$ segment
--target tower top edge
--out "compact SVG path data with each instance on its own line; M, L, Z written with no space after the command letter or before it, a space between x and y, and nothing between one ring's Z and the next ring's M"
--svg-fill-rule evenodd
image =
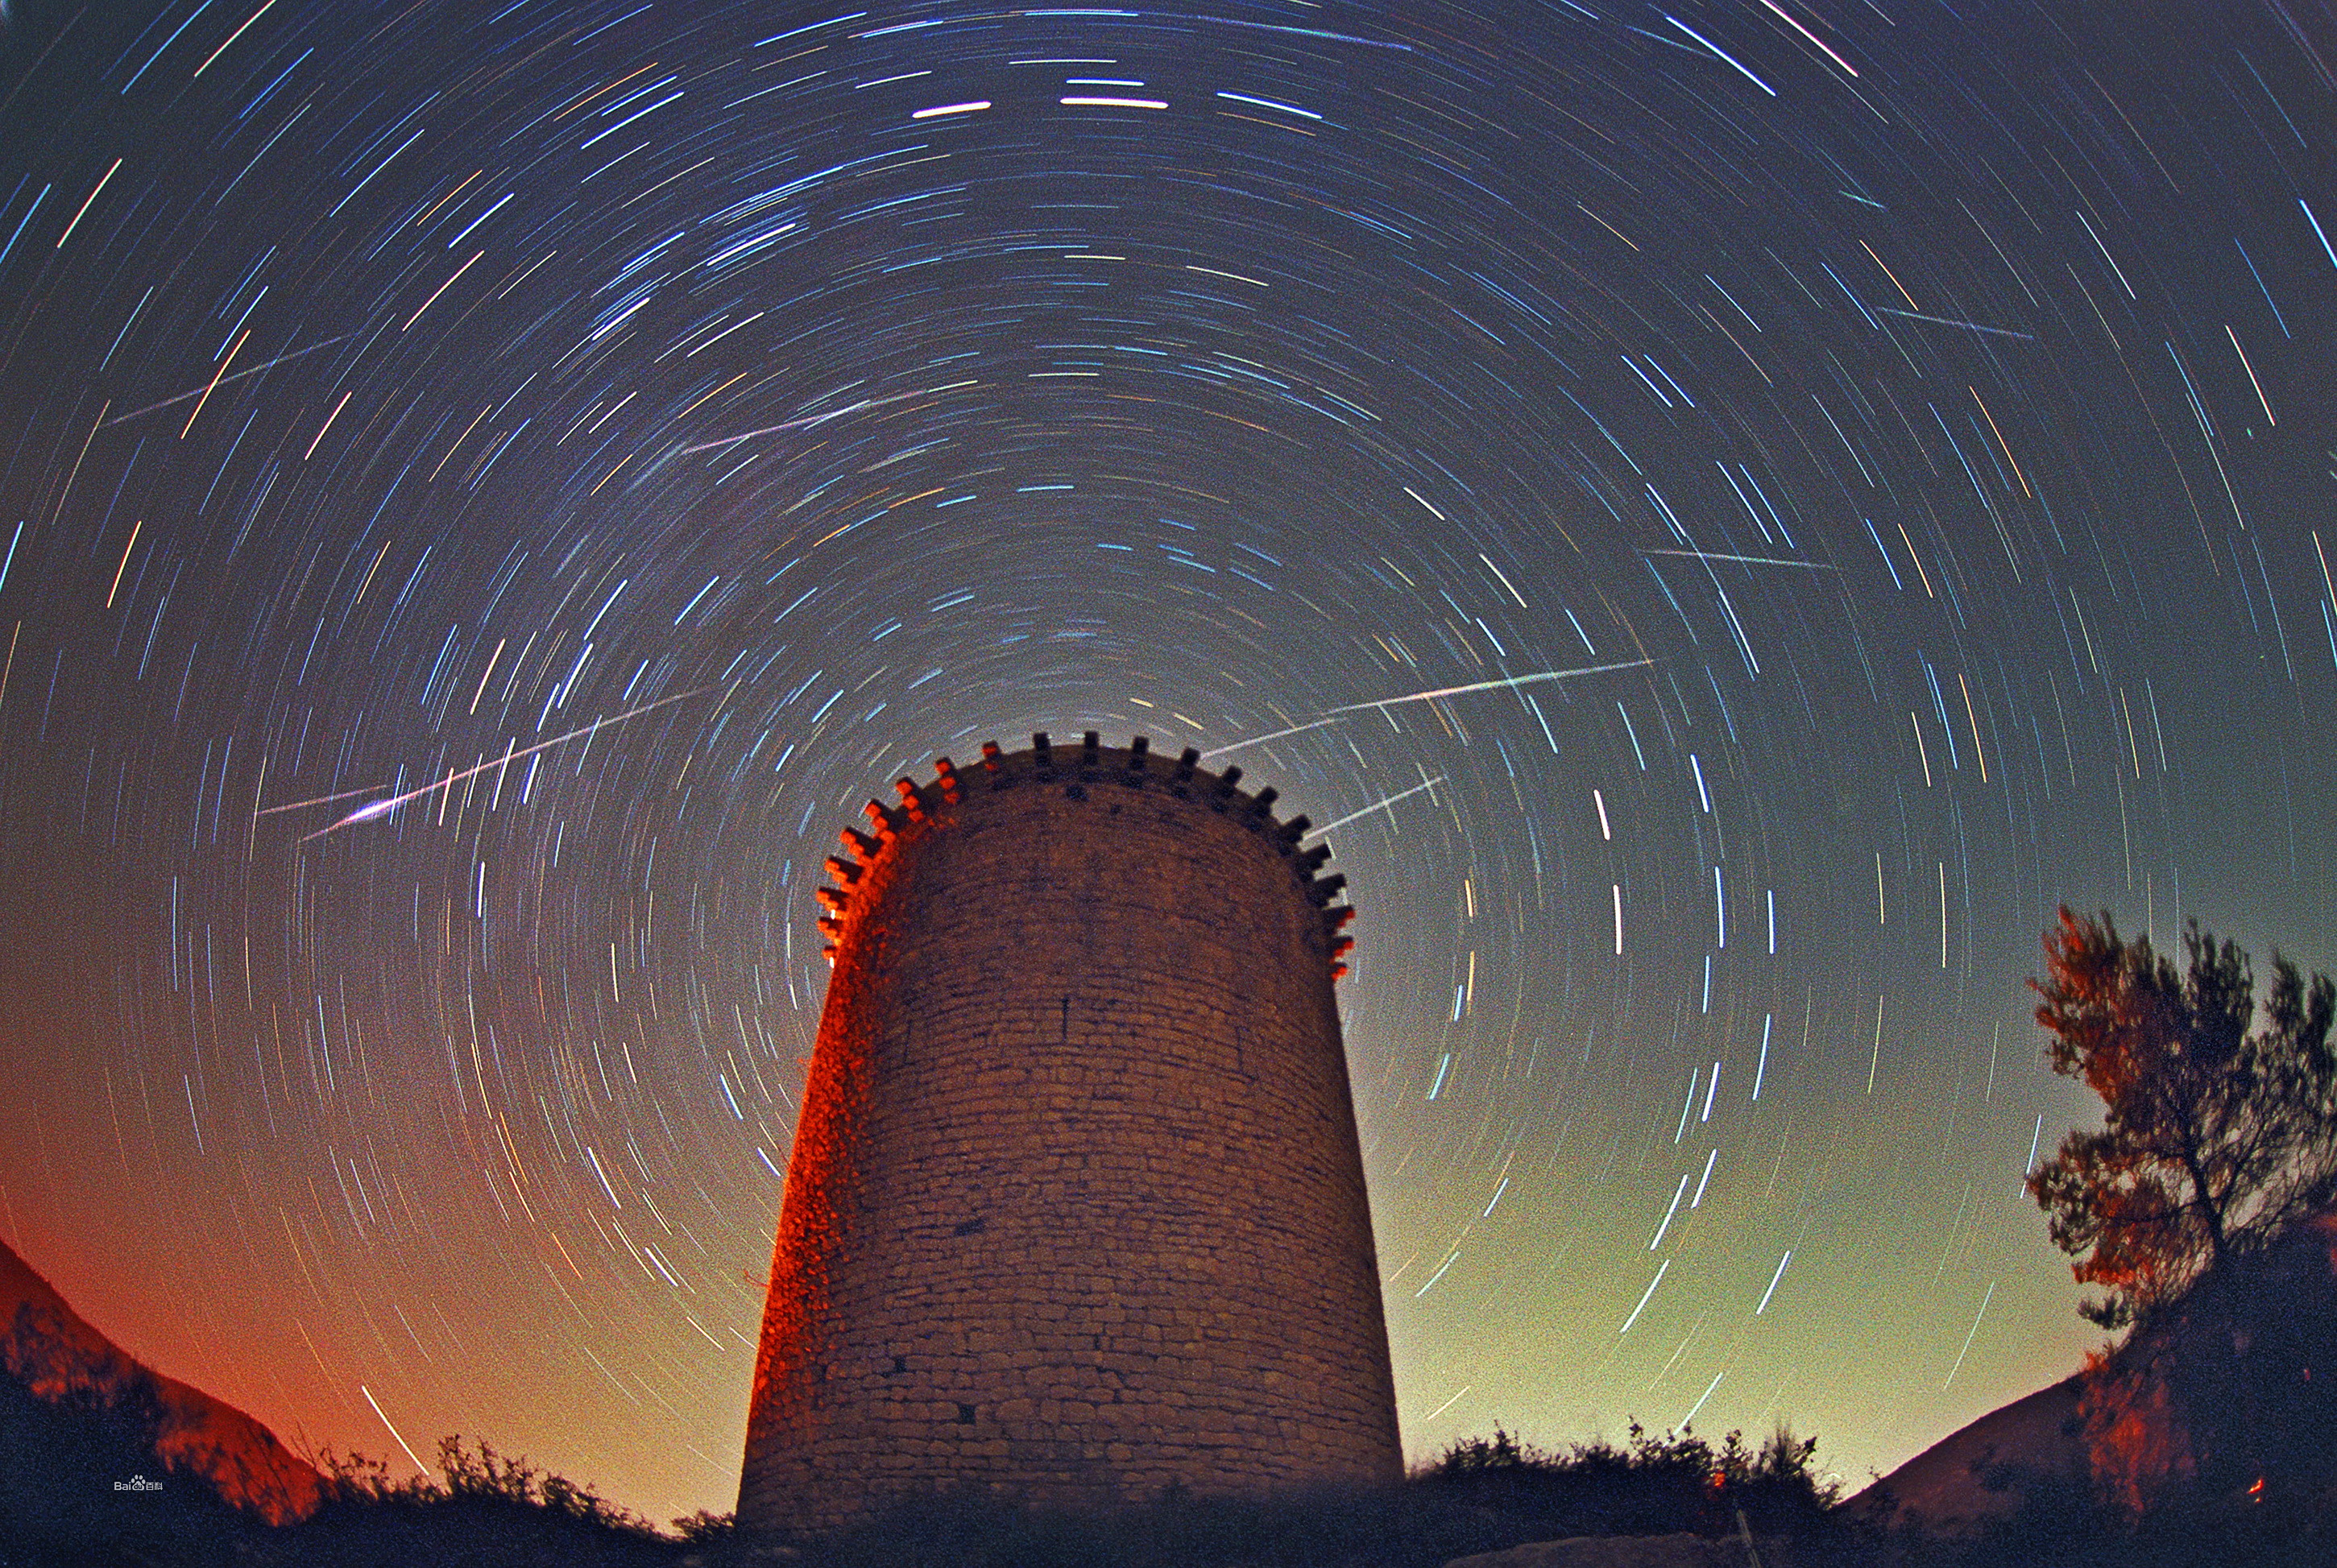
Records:
M875 803L909 819L1031 783L1119 788L1188 800L1243 823L1270 840L1284 841L1294 850L1313 828L1305 815L1283 817L1275 813L1279 793L1273 787L1244 788L1240 766L1204 767L1201 752L1188 745L1174 755L1152 749L1146 735L1134 735L1126 745L1105 745L1099 732L1088 731L1068 739L1040 731L1032 736L1032 745L1009 752L994 741L984 741L972 758L935 755L926 778L904 776L892 783L893 800Z
M1056 787L1073 801L1087 799L1090 791L1122 791L1176 799L1242 826L1288 863L1306 899L1322 912L1335 959L1354 944L1335 932L1353 917L1353 908L1330 903L1346 888L1345 875L1317 876L1331 853L1328 844L1304 845L1312 825L1304 813L1280 819L1273 810L1279 794L1274 787L1243 790L1239 765L1205 770L1200 751L1188 745L1172 757L1152 751L1147 735L1134 735L1126 746L1105 745L1099 732L1088 730L1066 744L1049 732L1036 732L1029 746L1009 753L994 741L982 742L978 755L963 765L950 755L935 755L927 779L901 776L891 786L895 800L870 799L864 807L866 828L846 827L841 835L848 858L829 860L828 870L844 887L819 891L828 911L821 924L829 936L840 935L852 886L859 881L864 863L877 861L895 842L942 818L952 819L983 797L1033 787ZM1344 976L1348 966L1335 962L1334 976Z

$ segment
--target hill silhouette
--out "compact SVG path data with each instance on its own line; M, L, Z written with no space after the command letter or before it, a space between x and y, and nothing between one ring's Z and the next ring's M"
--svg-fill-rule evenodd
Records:
M257 1419L200 1390L153 1370L88 1323L12 1249L0 1242L0 1401L6 1401L0 1433L0 1516L21 1527L45 1522L81 1534L107 1534L115 1524L127 1530L191 1508L202 1514L214 1504L277 1525L307 1517L320 1505L325 1479Z
M2096 1359L2085 1375L2080 1417L2096 1485L2107 1504L2129 1515L2147 1516L2169 1504L2244 1497L2255 1507L2282 1504L2325 1519L2337 1512L2337 1214L2300 1225L2261 1249L2205 1277L2181 1295L2145 1311L2123 1343Z
M1930 1546L1903 1557L1910 1562L2204 1564L2337 1560L2337 1216L2320 1216L2202 1276L2183 1292L2143 1310L2124 1339L2092 1356L2078 1373L1982 1417L1915 1456L1850 1500L1843 1512Z
M1844 1502L1845 1512L1877 1524L1959 1537L1974 1536L2014 1515L2028 1496L2046 1486L2085 1486L2089 1464L2080 1414L2086 1375L2081 1371L1983 1415L1921 1452Z

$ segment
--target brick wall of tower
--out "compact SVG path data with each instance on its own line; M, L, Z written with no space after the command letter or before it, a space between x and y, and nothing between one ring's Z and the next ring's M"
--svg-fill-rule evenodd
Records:
M919 1489L974 1485L1041 1503L1082 1504L1394 1478L1402 1470L1379 1284L1332 980L1334 929L1286 833L1250 797L1163 760L1061 747L1047 769L1027 752L918 789L841 901L836 960L788 1174L750 1414L738 1514L748 1527L834 1524Z

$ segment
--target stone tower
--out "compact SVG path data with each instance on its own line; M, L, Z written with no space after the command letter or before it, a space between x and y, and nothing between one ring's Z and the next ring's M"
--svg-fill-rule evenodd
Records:
M1006 754L986 743L980 765L897 783L898 804L868 803L871 833L844 833L856 856L827 861L839 887L820 889L834 967L788 1169L750 1406L738 1518L748 1528L833 1525L921 1490L976 1489L1041 1505L1074 1505L1397 1480L1402 1464L1377 1267L1333 983L1352 910L1328 907L1345 878L1315 879L1327 849L1300 850L1306 819L1275 820L1272 790L1239 791L1239 768L1204 773L1191 749L1173 763L1086 734L1081 745Z

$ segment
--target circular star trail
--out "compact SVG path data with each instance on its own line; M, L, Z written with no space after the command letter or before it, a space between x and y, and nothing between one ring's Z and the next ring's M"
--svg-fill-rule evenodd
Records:
M178 1L6 7L0 143L0 1212L7 1238L117 1339L307 1443L378 1453L479 1433L657 1515L730 1505L778 1183L825 982L812 886L859 802L939 755L1091 728L1235 764L1322 825L1361 913L1345 1007L1408 1446L1416 1457L1497 1421L1532 1438L1793 1423L1852 1481L2072 1367L2089 1337L2021 1174L2088 1106L2044 1070L2023 985L2062 901L2172 941L2185 920L2332 965L2332 336L2337 336L2337 25L2299 0L2187 8L1773 0L1357 6L1237 0L1142 9Z

